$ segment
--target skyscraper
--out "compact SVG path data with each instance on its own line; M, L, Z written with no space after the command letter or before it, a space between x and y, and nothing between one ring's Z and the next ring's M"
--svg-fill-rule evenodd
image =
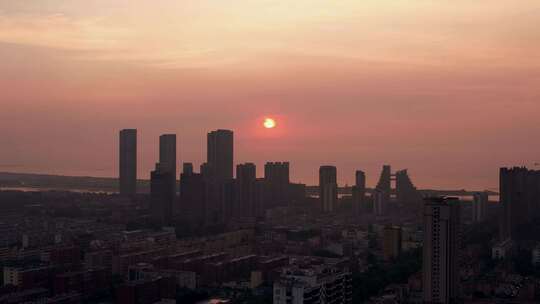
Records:
M265 208L270 208L280 206L284 206L288 204L290 199L290 181L289 162L266 162L264 170L264 177L267 189L267 200L265 204Z
M122 129L119 134L119 185L120 195L133 195L136 193L137 171L137 129Z
M193 164L188 162L184 163L183 162L183 166L182 173L184 174L188 174L186 175L192 174L194 173Z
M219 129L208 133L207 138L207 163L201 166L201 172L207 182L207 223L212 224L217 224L229 220L232 210L231 206L234 202L233 167L234 140L232 131Z
M395 173L396 195L397 202L404 203L409 203L422 202L422 197L420 193L416 188L412 182L410 178L406 169L400 170Z
M213 179L222 181L234 178L233 177L233 170L234 146L233 132L229 130L223 130L219 129L208 133L207 138L207 163L210 169L211 173Z
M481 222L485 219L487 211L488 198L488 194L485 192L478 192L480 193L475 193L473 196L472 209L472 218L473 222Z
M200 228L204 226L206 218L207 190L206 182L202 175L198 173L184 171L181 175L180 180L180 210L181 208L180 217L192 228Z
M423 257L423 299L424 303L456 303L460 296L459 259L460 261L460 217L459 200L456 198L432 198L427 200L424 206L424 234Z
M162 171L166 171L172 173L175 178L177 173L176 170L176 134L164 134L159 137L159 159L160 167Z
M352 188L352 195L353 211L355 215L360 215L363 209L365 211L365 201L366 183L366 179L364 171L357 170L355 174L355 184Z
M236 202L232 212L234 216L255 216L255 195L256 173L256 168L255 164L251 163L246 163L237 165L236 170L236 183L235 190L236 194L235 199Z
M500 211L500 240L503 241L507 239L515 239L518 235L516 233L520 225L527 224L535 217L539 217L540 213L540 171L530 170L524 167L516 167L512 168L500 168L500 200L501 204Z
M325 212L333 212L338 199L337 190L337 170L335 166L321 166L319 170L319 193L322 211Z
M175 197L174 196L174 192L171 192L171 186L174 190L175 180L174 176L169 169L171 168L163 168L159 162L154 171L151 172L151 182L150 186L151 198L151 204L150 208L153 221L159 225L169 225L172 223L173 205Z
M392 179L391 166L389 165L384 165L378 182L375 189L378 190L381 196L380 199L382 200L381 203L385 206L390 202L391 190L392 185L391 184Z
M200 173L205 179L209 180L211 177L211 169L209 164L205 162L200 165Z
M266 186L266 182L264 178L257 178L255 182L254 191L254 199L253 203L254 209L254 215L256 216L260 216L264 215L265 209L264 205L268 190Z

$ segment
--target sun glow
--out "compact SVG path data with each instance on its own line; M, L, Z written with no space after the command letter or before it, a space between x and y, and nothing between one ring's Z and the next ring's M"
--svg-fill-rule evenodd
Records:
M271 129L276 127L276 123L274 119L270 118L265 118L264 123L263 121L263 126L268 129Z

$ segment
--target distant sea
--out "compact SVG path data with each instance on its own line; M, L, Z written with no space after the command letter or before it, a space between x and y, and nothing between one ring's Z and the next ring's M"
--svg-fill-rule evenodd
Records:
M86 189L59 188L37 187L24 187L20 186L22 187L0 187L0 191L12 191L33 192L42 192L53 191L66 192L87 193L98 193L111 194L116 193L111 191L94 190Z

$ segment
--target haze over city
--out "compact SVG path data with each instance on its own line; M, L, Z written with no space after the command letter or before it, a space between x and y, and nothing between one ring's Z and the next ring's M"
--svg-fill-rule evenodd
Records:
M0 1L0 171L117 177L117 130L124 128L139 129L139 178L148 178L157 157L157 136L164 133L178 134L178 161L204 162L206 132L223 127L235 131L235 163L254 162L260 167L267 161L290 161L292 181L317 184L319 164L337 165L339 184L354 183L354 168L366 170L369 186L376 182L381 166L387 162L398 168L406 168L420 188L498 189L498 167L517 165L535 166L540 144L530 136L539 133L540 95L540 29L538 25L539 1L312 1L126 1L4 1ZM262 123L267 116L276 119L276 128L264 129Z
M0 304L445 304L540 303L540 1L536 0L248 0L32 0L0 0Z

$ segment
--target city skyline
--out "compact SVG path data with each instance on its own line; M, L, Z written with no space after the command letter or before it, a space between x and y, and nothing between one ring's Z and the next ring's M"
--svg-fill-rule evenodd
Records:
M150 180L150 173L160 161L163 151L164 143L163 139L166 137L172 137L173 141L167 145L167 149L174 149L166 156L175 158L173 167L180 168L184 165L188 164L195 167L203 166L208 164L208 155L198 163L191 160L185 160L178 158L181 153L180 147L180 143L176 141L177 134L170 133L166 134L159 133L157 144L157 159L153 161L153 166L147 171L143 171L140 167L141 160L139 155L140 151L140 138L136 136L141 131L135 128L119 130L120 134L126 130L135 132L135 154L136 160L135 164L137 180ZM338 172L337 177L338 186L354 186L357 178L358 168L365 169L365 167L360 167L340 168L336 166ZM380 182L380 172L381 168L389 167L386 163L382 162L378 164L367 166L373 168L373 176L367 174L365 177L367 187L376 188L378 180ZM260 167L277 162L270 160L262 160L259 162L233 160L234 166L245 164L253 164ZM83 175L91 177L104 177L111 178L118 177L121 172L121 165L118 170L113 171L113 175ZM315 180L311 183L304 180L290 180L294 182L304 183L308 185L317 185L319 181L319 175L315 175ZM15 173L29 173L59 175L71 176L68 174L30 171L26 172L23 170ZM420 188L448 190L453 187L443 187L431 184ZM120 150L115 150L115 157L118 158L116 166L119 167L121 160L121 153L122 141L119 146ZM218 129L208 133L207 137L216 132L235 132L232 130ZM264 170L256 169L256 177L261 178L265 176ZM478 188L473 190L498 190L498 187L487 187L482 189ZM475 187L454 187L457 190L466 189L470 190ZM175 174L176 179L178 180L182 171L175 170L177 174ZM204 149L208 149L209 138L206 139ZM237 151L232 152L235 159ZM532 167L539 166L536 162ZM236 145L236 140L233 140L233 145ZM204 156L209 152L203 151ZM291 172L291 176L298 175ZM4 172L11 172L8 169ZM334 161L333 163L337 163L340 161ZM73 176L83 176L74 174ZM401 171L407 172L407 169ZM142 161L144 164L147 160ZM198 171L202 171L201 167ZM287 161L287 164L291 162Z
M160 134L175 133L179 139L179 160L199 163L204 160L204 133L220 127L236 131L237 163L253 162L260 166L267 161L289 161L293 167L292 180L313 184L317 181L316 167L326 162L351 171L338 177L340 183L354 183L354 168L363 168L371 185L381 164L390 163L401 168L409 168L418 186L444 188L497 188L497 167L538 163L539 144L528 137L540 131L538 98L540 50L535 12L540 8L538 1L492 0L489 5L464 1L458 3L391 1L295 1L294 5L280 1L254 1L249 4L236 0L223 4L206 1L142 1L134 3L99 1L91 2L49 0L42 2L0 1L0 68L5 72L0 78L3 111L0 115L0 171L116 177L115 130L134 127L140 130L140 177L147 178L158 153L154 139ZM277 126L267 130L261 125L266 117L276 118Z
M0 0L0 261L0 303L80 304L84 303L153 304L339 304L424 303L429 304L540 303L540 143L534 135L540 134L540 0L445 1L399 0L224 0L115 0Z

